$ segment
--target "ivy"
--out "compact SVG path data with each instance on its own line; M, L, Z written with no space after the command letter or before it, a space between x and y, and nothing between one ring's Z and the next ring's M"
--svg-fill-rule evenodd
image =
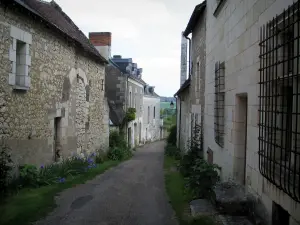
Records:
M1 142L0 151L0 192L0 196L6 194L6 192L8 191L8 187L9 179L11 178L12 168L13 170L12 162L10 154L9 155L10 150L7 146L2 143Z

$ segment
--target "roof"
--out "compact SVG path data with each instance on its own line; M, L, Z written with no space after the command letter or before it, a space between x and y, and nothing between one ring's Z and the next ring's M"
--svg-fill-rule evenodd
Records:
M182 85L178 91L174 94L174 97L178 95L188 88L190 85L190 79L187 79Z
M35 15L39 17L44 21L52 25L52 28L64 33L66 35L71 39L80 47L86 52L97 59L100 62L107 63L107 60L101 55L84 34L67 15L63 12L61 8L55 1L47 2L40 0L13 0L13 2L24 8L28 10Z
M195 7L195 8L191 16L187 26L184 32L183 33L184 36L188 36L193 30L197 23L197 22L205 8L206 8L206 0L204 1Z

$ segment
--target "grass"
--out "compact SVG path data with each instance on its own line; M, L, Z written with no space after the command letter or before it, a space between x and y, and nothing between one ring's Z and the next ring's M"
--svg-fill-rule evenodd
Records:
M60 192L65 189L73 187L79 184L85 183L87 181L102 173L108 169L119 164L121 161L105 161L104 163L97 165L97 167L89 170L87 173L81 174L72 178L70 176L65 183L46 186L34 189L23 189L14 195L7 198L4 203L0 205L0 210L2 215L0 217L0 225L15 225L19 224L26 225L39 219L47 215L47 213L51 212L56 205L54 197Z
M185 187L184 178L179 171L172 169L177 166L179 162L173 158L168 156L165 156L164 164L165 174L166 189L171 203L173 208L180 223L180 225L215 225L214 220L210 217L206 216L202 216L195 219L190 218L189 214L189 203L193 198L191 193Z

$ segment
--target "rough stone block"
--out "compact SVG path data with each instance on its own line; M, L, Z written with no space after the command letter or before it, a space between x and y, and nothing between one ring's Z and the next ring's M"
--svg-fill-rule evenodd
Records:
M248 196L244 186L243 186L231 181L227 181L229 182L219 183L217 184L214 189L215 195L215 201L218 211L222 212L223 213L228 213L232 215L247 215L249 202Z
M190 206L191 214L193 217L202 216L212 215L216 214L216 211L213 205L208 200L204 199L198 199L190 202Z

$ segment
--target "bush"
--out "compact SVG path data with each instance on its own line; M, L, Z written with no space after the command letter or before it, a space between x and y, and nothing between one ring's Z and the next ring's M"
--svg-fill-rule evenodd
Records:
M116 161L119 161L127 159L131 157L132 155L132 154L131 150L127 147L126 148L122 147L114 147L109 150L108 155L107 155L109 159Z
M112 148L119 146L120 147L127 147L127 141L126 143L125 138L123 134L121 134L117 131L112 131L109 136L109 147Z
M21 183L22 185L27 187L30 186L35 187L39 186L40 181L39 178L39 172L36 166L27 164L20 166L20 177Z
M213 192L213 188L219 179L218 170L220 169L217 165L208 163L203 159L197 158L199 159L196 159L194 164L191 166L191 170L189 171L189 175L186 180L187 182L187 186L192 192L196 198L202 198L211 196Z
M106 161L107 159L107 154L105 152L101 151L97 151L95 158L95 162L98 164L100 164Z
M181 157L180 149L175 146L171 144L167 144L165 148L165 154L168 156L174 157L176 159L180 159Z
M170 133L167 139L167 143L174 145L176 145L177 139L177 135L176 137L177 133L177 129L176 125L174 126L172 126L170 130Z
M5 194L8 190L8 184L10 177L12 168L12 162L11 157L8 152L10 152L10 150L6 145L2 144L1 143L0 156L0 187L1 193L0 191L0 196Z

